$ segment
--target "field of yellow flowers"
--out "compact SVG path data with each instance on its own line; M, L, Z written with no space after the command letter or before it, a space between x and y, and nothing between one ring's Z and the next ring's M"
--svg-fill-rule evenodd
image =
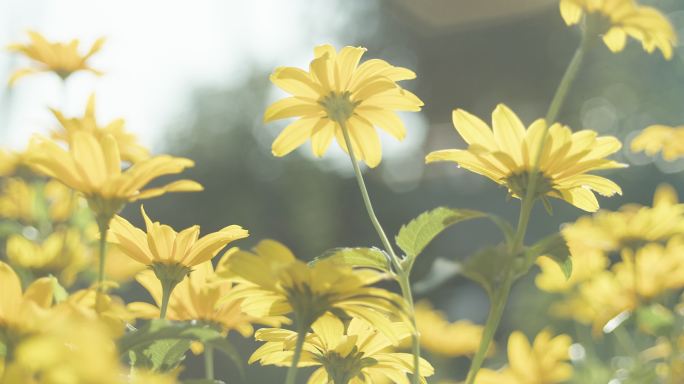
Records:
M247 364L282 367L282 383L337 384L387 383L544 384L567 383L684 383L684 208L674 187L663 184L654 192L652 206L626 204L616 211L600 209L600 199L623 194L620 186L596 171L625 169L626 165L610 158L624 146L618 138L562 124L557 118L590 51L606 49L618 54L631 39L669 60L677 43L673 26L658 9L628 0L559 0L560 15L569 27L581 29L581 39L544 116L525 124L507 104L498 104L487 119L456 107L452 113L453 128L468 146L426 153L425 162L431 167L458 166L504 186L519 211L518 222L509 222L497 214L460 207L436 207L409 221L395 234L388 234L373 210L373 191L367 189L361 167L375 168L383 161L378 129L399 140L411 139L398 112L420 112L424 102L402 85L418 76L411 69L395 66L383 59L366 57L364 47L322 45L315 47L308 68L278 67L271 73L270 82L290 95L275 102L263 112L263 123L288 119L288 124L272 143L272 155L282 158L309 141L314 157L324 156L334 140L348 155L369 220L367 229L375 231L383 248L337 247L307 263L278 240L260 238L253 249L240 249L240 240L249 236L248 230L232 222L216 232L203 233L198 225L180 229L164 224L164 217L150 217L141 204L142 229L118 214L128 204L172 193L202 193L202 184L178 175L195 165L192 159L150 153L119 119L105 124L95 119L96 96L85 101L82 115L72 117L52 108L58 126L49 136L35 135L22 151L0 150L0 384L205 384L226 382L216 374L215 364L228 365L247 383L254 383L244 371ZM501 233L502 243L484 244L460 266L462 275L482 286L489 299L489 314L484 325L462 320L451 322L427 300L415 301L410 277L415 263L432 240L454 225L472 220L487 220ZM33 64L15 71L8 84L19 87L23 77L46 71L66 81L79 70L104 75L88 61L107 44L102 38L83 50L78 40L57 43L32 30L25 40L8 48ZM558 323L573 324L578 331L572 335L554 331L555 323L533 336L514 329L503 346L493 342L514 283L534 272L536 286L556 298L548 309ZM631 150L672 161L684 156L684 128L653 124L625 145ZM587 214L536 242L525 242L533 206L540 205L551 211L550 199L558 199ZM583 356L603 353L609 344L631 352L632 362L593 359L595 367L576 369ZM117 294L125 284L140 284L149 294L149 301L130 301ZM259 347L244 357L228 338L229 332L258 341ZM191 354L204 360L204 377L187 378L185 362ZM468 372L455 377L448 363L456 357L469 359Z

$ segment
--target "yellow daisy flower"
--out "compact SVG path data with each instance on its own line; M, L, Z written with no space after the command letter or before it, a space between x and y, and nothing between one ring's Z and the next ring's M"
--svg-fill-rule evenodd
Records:
M415 307L415 315L420 337L421 346L426 350L434 354L449 357L473 355L478 351L484 329L483 326L477 325L465 320L461 320L453 323L448 322L442 312L434 310L428 301L424 300L417 303ZM490 348L489 352L493 352L494 348Z
M166 316L168 302L176 286L188 276L194 267L210 260L220 252L230 242L247 237L248 231L237 225L230 225L218 231L199 238L200 228L196 225L178 232L169 226L150 220L141 205L141 210L146 226L146 232L142 231L120 216L116 216L113 220L110 227L110 241L118 246L120 250L131 258L143 264L151 267L162 286L162 294L161 318Z
M654 8L640 5L633 0L560 0L560 9L561 15L567 25L578 24L586 13L590 15L596 14L600 17L604 44L613 52L623 51L628 36L640 41L645 51L652 53L657 47L666 59L671 59L673 52L673 47L677 42L676 33L671 23L661 12Z
M384 334L360 319L352 318L347 326L338 318L329 314L321 317L312 326L313 333L308 334L304 343L303 354L298 366L319 366L308 379L307 384L323 384L332 383L355 384L391 382L401 384L406 384L410 382L406 375L413 373L413 358L411 354L394 352L394 343ZM292 362L294 351L294 342L297 337L296 332L275 328L267 328L256 331L256 340L267 342L250 356L249 364L258 361L263 365L289 366ZM405 323L392 323L391 326L400 340L410 338L411 332ZM425 359L420 360L421 383L426 383L425 376L431 376L434 372L433 368Z
M487 177L500 184L506 186L512 196L519 198L525 195L530 174L533 170L542 134L546 124L543 119L536 120L527 130L516 114L503 104L499 104L492 114L493 130L484 122L475 116L461 109L454 110L452 117L455 128L469 146L467 150L441 150L430 153L426 158L427 163L439 161L452 161L469 170ZM620 187L608 179L586 173L590 171L623 167L625 165L604 158L620 149L621 143L616 138L608 136L598 137L596 131L586 130L573 133L568 127L554 123L548 130L539 160L538 168L541 173L535 191L538 197L548 196L562 199L581 209L592 212L598 210L599 205L593 191L605 196L611 196L616 193L621 194Z
M661 151L664 160L669 161L673 161L684 156L684 126L673 127L664 125L653 125L648 127L638 134L631 143L631 150L634 152L644 152L651 157Z
M67 118L58 110L52 109L52 112L60 124L60 129L52 133L52 138L63 142L68 143L70 135L78 131L86 131L92 133L98 140L102 140L106 135L111 135L117 143L122 160L133 163L150 157L149 150L140 144L134 134L127 132L124 128L125 120L120 118L113 121L101 127L97 122L95 112L95 96L94 94L89 97L85 112L82 117Z
M6 252L9 261L14 265L31 271L34 275L43 276L50 274L56 275L61 283L67 287L74 283L77 274L88 267L88 252L77 229L66 229L51 233L42 243L35 243L20 235L12 235L7 239Z
M394 111L419 111L424 103L412 93L400 87L396 82L415 78L415 73L405 68L395 67L383 60L371 59L359 65L360 59L367 49L360 47L344 47L338 52L330 45L321 45L314 49L314 58L308 72L297 68L289 67L277 67L270 78L273 83L293 96L277 101L268 108L263 116L265 122L294 117L300 118L287 126L272 144L272 151L275 156L285 156L310 138L314 155L320 157L325 153L334 136L342 148L347 151L342 126L349 132L355 156L373 168L381 162L381 144L374 127L378 127L401 141L405 136L405 127Z
M549 331L545 330L536 336L532 345L522 332L516 331L511 334L508 341L508 366L499 371L495 371L488 369L481 369L474 383L481 384L552 384L564 382L572 376L573 368L569 362L569 349L572 343L571 338L567 335L562 334L554 337Z
M94 42L86 54L79 53L79 42L76 38L68 43L60 42L48 42L40 33L33 31L27 31L31 42L27 44L13 44L8 47L9 50L21 53L36 62L37 67L30 67L17 70L10 78L9 83L11 87L19 78L27 75L40 72L53 72L63 79L67 79L72 73L83 70L91 72L97 75L101 75L101 72L89 66L88 61L91 57L101 49L105 41L105 38L100 38Z
M243 299L242 308L246 313L259 318L286 315L293 311L297 326L307 331L313 322L327 312L342 313L366 320L393 338L391 323L387 316L392 315L401 316L403 309L402 298L383 289L370 286L386 277L384 273L368 269L355 269L329 259L322 260L311 266L297 259L287 247L273 240L262 240L254 249L254 253L233 249L229 251L229 257L222 267L221 275L236 279L240 282L228 297L234 299Z
M648 300L656 297L669 290L678 290L684 286L684 237L674 237L665 245L650 243L635 251L628 249L622 251L622 262L616 264L612 268L619 282L627 289L632 291L636 290L638 297Z
M169 320L184 321L197 320L217 327L226 333L232 330L236 331L244 337L250 336L253 332L252 324L256 319L243 313L240 306L240 300L221 301L221 299L230 293L233 284L223 279L219 279L215 272L211 262L207 261L196 266L190 275L178 285L171 295L167 316ZM140 302L131 303L128 308L140 318L158 318L162 295L161 285L152 271L143 271L135 279L148 291L155 301L156 305Z
M53 281L49 278L41 278L34 281L23 292L20 279L12 268L0 260L0 330L5 336L5 341L11 344L17 341L19 337L32 332L44 325L47 314L46 310L52 305L53 295Z
M576 222L564 227L562 232L569 244L573 254L590 250L599 250L607 252L618 251L626 247L637 248L649 242L665 242L673 237L684 234L684 205L678 202L677 192L670 186L663 184L657 188L653 200L653 207L630 204L622 206L619 211L607 211L603 210L593 215L579 218Z
M91 208L99 219L103 218L107 219L114 215L125 203L159 196L169 192L201 191L202 187L196 182L188 180L179 180L160 187L143 190L146 185L155 178L165 175L178 173L194 165L192 160L164 155L156 156L140 161L123 171L119 146L113 136L107 135L99 139L92 132L78 131L69 136L68 151L53 141L38 137L31 144L29 161L34 168L44 174L56 179L85 196Z

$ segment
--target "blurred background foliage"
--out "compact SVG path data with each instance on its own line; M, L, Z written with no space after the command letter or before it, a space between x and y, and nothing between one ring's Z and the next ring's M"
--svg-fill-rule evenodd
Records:
M451 110L459 106L489 121L489 113L499 101L509 105L527 124L543 115L580 38L578 30L566 27L559 16L557 1L464 0L334 1L301 10L308 39L301 46L328 42L331 37L337 45L362 45L369 49L368 57L378 57L415 70L419 77L406 85L426 102L422 113L405 117L409 133L403 144L382 140L386 155L381 166L365 175L377 213L389 233L396 233L401 225L426 210L440 205L496 212L515 221L519 202L508 198L505 190L481 177L447 164L424 166L424 155L434 149L465 147L451 125ZM239 244L247 249L262 238L275 238L289 245L301 259L311 259L331 248L343 246L381 246L368 220L347 158L337 149L320 161L313 161L308 145L281 160L271 156L270 143L284 125L263 125L261 117L266 105L280 96L267 79L274 65L300 65L300 57L271 57L267 61L241 57L245 70L225 74L231 80L187 85L185 106L164 116L165 125L158 127L156 149L196 160L196 166L187 175L205 186L205 192L165 197L145 204L150 215L179 229L197 223L208 233L235 222L249 229L252 236ZM659 54L645 55L633 40L624 52L612 55L602 44L591 52L559 120L575 129L589 128L619 137L626 144L639 129L657 123L676 125L684 123L684 49L677 50L673 61L664 61ZM460 276L432 282L436 274L428 274L437 258L458 262L483 246L501 241L497 231L485 221L459 224L433 242L417 262L414 282L420 287L419 298L428 297L453 320L467 318L482 324L486 318L488 303L484 291ZM610 175L623 189L625 196L600 200L601 206L612 210L628 202L649 204L656 186L664 181L683 191L684 160L671 163L634 154L623 148L618 159L631 165ZM503 347L510 330L521 329L531 336L551 323L545 312L552 297L535 289L532 274L516 285L496 342ZM582 213L567 204L553 202L552 216L538 206L531 222L528 243L552 232ZM680 0L646 1L667 13L684 41L684 3ZM282 369L250 367L247 373L253 383L270 382L284 373ZM462 377L467 360L449 362L432 361ZM238 383L230 364L219 364L217 375ZM252 341L234 337L246 359L256 346ZM137 206L130 205L122 215L141 225ZM575 382L602 382L597 370L590 379L578 377ZM260 20L235 19L227 16L225 23L256 23ZM575 332L554 319L555 331ZM200 363L189 365L188 374L200 373ZM278 28L271 28L271 40L279 41ZM216 46L224 54L231 54L231 46ZM10 111L10 97L5 97L5 112ZM213 60L210 53L195 60ZM164 17L164 9L149 18ZM141 290L129 294L145 298ZM192 19L182 28L193 28Z

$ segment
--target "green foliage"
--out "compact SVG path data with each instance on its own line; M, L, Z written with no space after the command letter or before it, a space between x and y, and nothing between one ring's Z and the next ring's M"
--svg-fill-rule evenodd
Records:
M336 260L342 263L350 265L354 267L361 267L372 268L384 271L390 271L389 258L383 251L377 248L369 248L357 247L355 248L337 248L326 251L324 254L312 260L309 264L314 264L322 260L329 259Z
M547 256L554 260L559 266L567 279L571 277L573 267L569 249L565 240L560 233L555 233L540 240L533 245L527 248L526 253L526 259L528 262L528 267L532 265L539 256ZM527 269L523 272L526 273Z
M655 303L650 305L638 307L636 313L636 321L640 329L651 334L658 336L668 336L673 329L676 321L674 314L668 309L660 304Z
M486 291L491 298L497 289L506 279L511 259L504 243L497 246L489 247L483 249L472 256L463 264L462 274L468 278L481 285Z
M186 339L164 339L155 341L140 350L131 350L129 354L131 365L138 368L142 367L157 372L167 372L179 366L185 357L185 353L189 350L191 341Z
M118 349L122 355L132 350L140 350L157 341L169 339L176 340L204 341L211 340L222 337L219 331L213 328L199 323L177 322L159 319L155 319L150 321L143 327L128 333L121 338L118 343Z
M234 364L237 369L240 376L242 382L247 382L245 372L244 361L242 357L236 348L232 344L229 340L224 337L212 339L205 342L205 347L211 347L219 351L231 360Z

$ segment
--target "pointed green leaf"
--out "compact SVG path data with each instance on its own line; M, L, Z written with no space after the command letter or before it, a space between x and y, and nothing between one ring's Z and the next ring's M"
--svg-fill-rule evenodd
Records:
M355 248L337 248L327 251L322 255L312 260L309 264L314 264L322 260L331 259L356 267L374 268L383 271L390 271L389 260L383 251L377 248L369 248L357 247Z
M404 252L408 258L416 258L432 240L445 229L454 224L464 221L477 218L486 217L485 213L473 210L461 209L455 209L444 207L439 207L430 211L424 212L404 226L403 225L395 239L397 244Z
M567 279L569 279L572 273L572 260L570 256L570 252L566 241L560 233L555 233L540 240L526 250L526 258L531 266L539 256L547 256L554 260L560 267Z
M137 349L141 349L157 341L170 339L175 340L204 341L221 337L220 333L215 329L209 326L203 324L191 322L174 322L166 320L156 319L146 324L145 326L133 331L129 332L120 338L118 342L118 348L121 354L125 354L130 350Z
M482 286L491 298L501 283L505 280L511 261L505 245L502 244L497 246L484 248L469 258L463 263L462 274Z
M189 350L191 342L190 340L180 340L169 339L156 341L143 350L143 354L151 364L150 369L157 372L167 372L179 366L185 357L185 353Z

